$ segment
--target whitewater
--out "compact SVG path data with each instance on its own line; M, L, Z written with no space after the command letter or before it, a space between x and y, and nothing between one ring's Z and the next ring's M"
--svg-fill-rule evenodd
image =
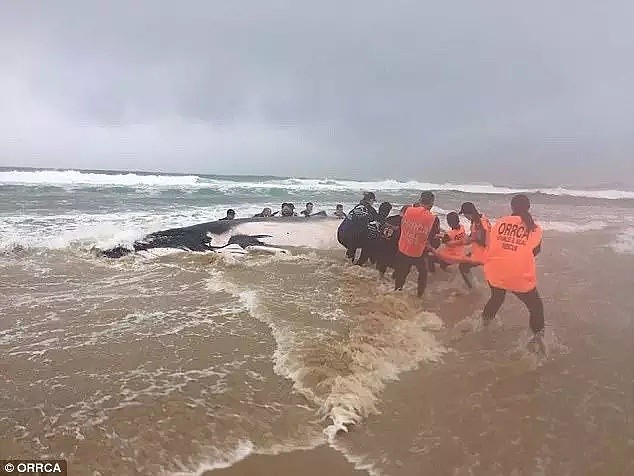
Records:
M1 169L0 176L0 346L4 377L0 383L0 456L66 457L73 474L114 474L235 476L247 474L363 475L465 474L631 474L634 469L631 444L632 346L634 231L634 194L627 190L581 190L568 187L521 188L487 184L437 184L414 181L217 176L99 171ZM414 282L408 282L403 295L393 294L390 278L382 280L372 267L348 266L336 238L337 220L274 222L286 255L252 254L238 256L209 253L132 254L116 260L104 259L96 250L128 245L152 232L216 220L233 207L238 217L250 217L267 207L278 210L283 202L293 202L299 211L310 201L331 216L338 203L348 211L368 189L398 210L428 188L436 193L435 209L444 227L446 214L469 200L493 220L508 213L510 196L518 191L530 193L534 218L546 230L537 270L546 312L548 360L538 362L526 351L527 319L523 306L509 295L494 329L482 330L478 318L488 294L482 275L475 269L476 288L469 292L454 269L431 274L425 299L417 299ZM250 235L267 231L255 221L242 226Z
M216 176L65 170L27 170L1 169L0 174L0 222L3 232L0 238L0 249L10 249L16 246L30 248L61 249L68 247L87 249L130 245L147 234L164 229L192 225L222 217L229 208L235 209L239 217L249 217L258 213L266 206L278 211L282 202L293 202L299 210L308 201L315 203L316 209L331 214L339 203L349 210L358 200L362 191L375 191L380 200L388 200L396 208L413 201L421 190L434 190L438 195L436 211L441 216L459 208L461 201L472 201L491 204L490 216L503 213L507 195L519 192L531 193L533 201L542 202L542 224L546 230L565 233L581 233L617 227L623 219L620 209L628 209L634 201L634 192L625 190L578 190L564 187L523 189L485 184L438 184L414 181L400 182L393 180L371 181L261 177L222 177ZM627 230L614 239L614 248L626 252L631 248Z
M233 189L277 189L311 191L352 191L383 190L390 191L437 190L481 194L541 193L546 195L580 197L617 200L618 199L634 199L634 190L587 190L558 187L520 188L501 186L485 183L440 183L422 182L413 180L402 182L394 180L360 181L329 179L283 178L263 178L259 180L246 180L236 177L223 179L215 176L193 175L177 175L144 173L96 172L84 172L76 170L36 170L32 171L16 170L0 171L0 184L5 185L42 186L89 186L100 187L104 186L178 188L208 188L226 191Z

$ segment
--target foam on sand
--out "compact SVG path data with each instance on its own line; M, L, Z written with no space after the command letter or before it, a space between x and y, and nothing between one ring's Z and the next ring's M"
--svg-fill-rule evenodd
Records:
M298 318L287 319L271 312L271 308L255 290L242 290L228 279L226 274L216 271L208 284L208 289L230 293L240 299L254 317L269 326L276 343L276 348L273 355L274 371L279 375L291 380L295 389L316 405L325 425L325 434L331 442L340 431L347 431L350 426L362 422L368 415L379 412L379 397L386 383L397 378L400 373L414 369L423 361L437 361L446 350L432 334L443 325L437 315L419 309L416 303L401 295L386 294L377 299L376 291L369 289L366 295L354 292L353 301L345 304L355 315L348 315L350 328L346 335L298 322ZM359 283L359 288L367 288L367 283Z
M209 454L201 462L197 463L194 469L188 469L187 465L180 463L180 470L172 471L164 471L163 476L200 476L209 471L227 468L238 462L243 460L253 453L254 447L252 442L248 441L242 441L237 444L235 448L231 450L221 450L213 448L209 448L206 450Z

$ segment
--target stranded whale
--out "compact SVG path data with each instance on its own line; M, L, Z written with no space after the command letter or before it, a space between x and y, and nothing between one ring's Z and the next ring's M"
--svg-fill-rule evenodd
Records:
M318 229L337 229L340 219L320 216L314 216L309 219L297 217L252 218L229 220L219 220L183 227L159 231L147 235L142 239L135 241L131 247L118 246L107 250L100 250L101 255L110 258L118 258L136 252L168 248L186 251L200 252L224 250L241 253L247 250L258 250L283 253L287 251L282 247L299 246L315 247L313 243L320 234ZM323 235L329 237L333 235L328 233Z

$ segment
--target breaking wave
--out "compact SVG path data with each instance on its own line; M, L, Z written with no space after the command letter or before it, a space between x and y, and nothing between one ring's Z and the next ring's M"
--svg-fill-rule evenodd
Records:
M310 290L295 289L285 299L302 312L306 319L293 315L289 318L283 310L286 303L279 303L279 283L270 289L266 276L262 276L262 284L246 290L239 283L243 278L216 270L208 282L208 290L215 292L225 292L239 299L247 308L252 316L269 326L276 343L273 359L275 372L293 382L294 388L313 404L324 421L324 433L332 443L338 433L362 421L370 415L379 413L380 394L387 383L398 378L402 372L415 369L423 361L438 361L447 350L435 338L433 332L442 328L443 323L436 314L421 310L414 301L372 286L359 275L364 270L335 271L346 281L330 294L326 289L329 283L318 278L320 272L332 275L334 265L323 264L324 268L320 271L320 264L305 256L291 259L306 260L305 266L315 270L316 281ZM328 298L315 303L314 294ZM267 262L266 269L275 265ZM258 274L267 272L261 267Z
M0 172L0 185L11 185L39 186L43 185L56 186L107 186L130 187L140 186L161 187L195 187L200 182L200 177L193 175L182 176L174 175L139 174L134 173L112 174L93 172L84 172L76 170L68 170L60 171L54 170L20 171L15 170Z
M218 177L210 177L195 175L184 175L86 172L77 170L35 170L31 171L13 170L0 172L0 186L5 185L77 187L127 187L180 188L206 188L224 192L233 190L274 189L296 191L311 191L356 192L366 190L383 191L420 190L427 189L439 191L451 191L478 194L494 194L539 193L547 195L616 200L621 199L634 199L634 190L589 190L560 187L530 188L522 188L499 186L486 183L438 183L415 181L380 180L376 181L363 181L324 179L269 178L237 179Z

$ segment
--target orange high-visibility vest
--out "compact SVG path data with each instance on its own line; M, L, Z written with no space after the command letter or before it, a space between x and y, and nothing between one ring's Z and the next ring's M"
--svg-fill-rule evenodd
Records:
M454 262L465 261L465 245L464 241L466 237L466 233L464 228L461 224L458 229L451 229L445 234L450 238L436 253L440 258L448 262Z
M471 224L470 231L472 237L471 248L471 262L476 263L482 264L486 262L487 249L490 242L491 228L491 224L486 216L482 215L480 219L482 226L486 233L486 245L482 246L475 242L474 238L477 231L477 227L476 223L472 222Z
M542 241L542 229L538 226L529 233L521 218L517 216L506 216L498 220L492 229L490 243L484 268L485 277L492 286L516 292L527 292L533 290L536 286L536 267L533 251Z
M436 217L427 209L423 207L416 207L412 206L407 209L402 219L401 226L401 233L398 244L400 253L410 257L421 257L427 245L428 236L433 226Z

